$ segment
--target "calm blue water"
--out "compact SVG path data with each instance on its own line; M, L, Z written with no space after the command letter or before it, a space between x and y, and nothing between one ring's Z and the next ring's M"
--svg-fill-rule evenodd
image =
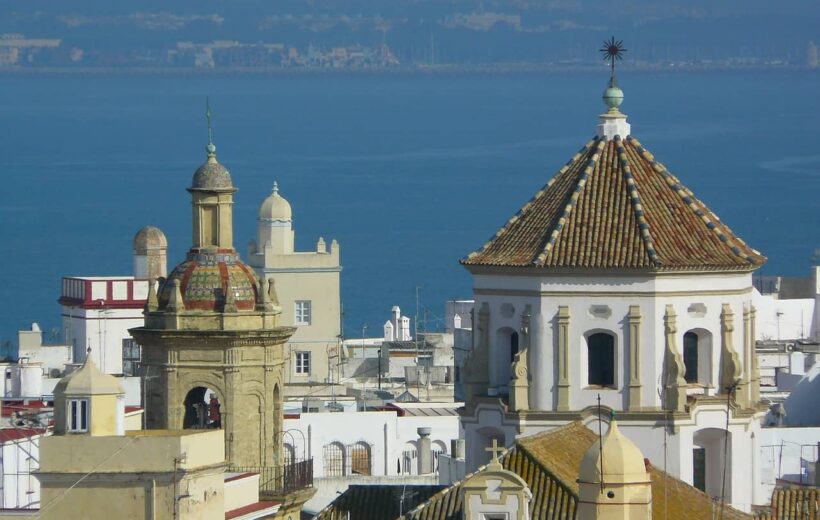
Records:
M219 159L231 169L237 193L234 224L236 244L242 253L255 232L255 211L275 179L294 208L298 247L311 250L319 234L341 241L346 335L356 338L366 322L377 335L393 303L413 314L415 286L421 286L421 305L440 317L445 299L470 296L470 279L457 259L483 244L593 133L606 73L568 74L415 76L65 77L0 78L0 248L0 340L13 339L16 330L38 320L46 331L59 324L60 276L131 274L131 237L144 224L158 225L169 237L171 266L182 258L190 242L189 185L192 173L205 157L204 98L211 97ZM820 131L820 74L796 73L624 73L620 81L634 134L740 235L770 258L765 272L805 276L814 247L820 246Z

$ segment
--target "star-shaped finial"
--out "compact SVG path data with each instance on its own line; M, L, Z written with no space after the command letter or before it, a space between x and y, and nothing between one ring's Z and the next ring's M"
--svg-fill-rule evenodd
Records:
M602 47L598 50L602 53L604 60L610 61L611 69L611 81L614 86L615 83L615 62L623 59L623 54L628 51L623 45L623 40L616 40L613 35L609 40L605 40Z

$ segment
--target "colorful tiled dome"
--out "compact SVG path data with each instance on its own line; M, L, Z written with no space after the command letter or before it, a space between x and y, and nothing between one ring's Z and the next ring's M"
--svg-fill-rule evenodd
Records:
M217 161L216 154L216 148L212 143L207 146L207 160L195 171L192 181L191 189L200 190L218 190L233 189L232 180L229 172L222 164Z
M253 310L257 300L258 281L252 269L241 261L236 251L219 251L215 252L199 251L189 251L186 260L174 268L167 280L163 283L158 296L160 309L164 309L170 299L174 280L179 280L182 299L186 310L215 311L219 312L225 310L226 296L231 290L237 310Z

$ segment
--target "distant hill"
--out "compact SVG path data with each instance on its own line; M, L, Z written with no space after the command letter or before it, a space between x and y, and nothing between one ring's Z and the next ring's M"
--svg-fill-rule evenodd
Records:
M232 1L200 0L121 2L90 0L67 3L47 0L5 1L0 2L0 33L22 34L31 38L60 38L65 46L111 53L169 49L181 41L205 43L217 40L276 43L301 49L387 44L402 63L461 63L590 61L596 59L596 43L612 34L625 40L630 59L648 61L744 58L804 61L808 41L820 41L820 10L816 0L790 0L784 3L761 0L660 0L627 0L606 2L587 0L236 0Z

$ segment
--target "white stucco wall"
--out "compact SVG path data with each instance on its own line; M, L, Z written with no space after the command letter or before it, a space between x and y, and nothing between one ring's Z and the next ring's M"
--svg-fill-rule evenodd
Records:
M63 306L62 311L63 330L66 338L66 342L73 345L73 359L75 363L82 363L86 357L86 350L90 348L94 360L100 369L107 373L114 374L121 374L123 369L122 362L123 340L131 337L127 329L143 326L144 321L141 309L104 309L100 310Z
M506 393L510 363L509 354L499 347L499 331L520 329L522 312L527 304L532 308L529 367L531 376L530 409L555 410L557 405L555 392L557 376L557 325L555 321L560 305L569 306L570 409L579 410L596 403L597 395L601 394L602 404L620 411L628 406L629 328L627 317L631 305L639 305L641 313L641 397L643 406L660 406L660 397L657 390L663 367L665 338L664 333L664 316L667 305L672 305L677 315L678 347L682 352L683 336L690 329L711 340L711 387L718 387L721 333L720 318L723 304L729 304L734 314L733 344L743 363L743 307L752 303L751 275L747 273L717 274L642 276L598 276L594 277L564 276L558 277L482 275L474 276L476 308L487 302L490 308L490 382L501 394ZM587 387L586 335L605 331L615 336L615 389ZM607 313L593 314L593 305L609 308Z
M352 445L358 442L368 443L371 451L371 470L373 476L395 476L400 474L399 463L408 444L416 442L419 437L417 431L418 427L431 427L431 440L434 446L442 447L449 451L451 439L461 438L459 420L458 416L451 415L438 417L420 416L400 416L394 411L372 412L302 413L298 419L284 419L285 443L293 443L297 459L302 458L302 452L307 457L312 456L314 461L314 478L326 477L323 458L324 446L337 442L344 446Z
M778 480L788 481L793 483L814 485L814 465L818 459L818 443L820 443L820 427L774 427L761 429L761 478L762 494L770 496Z

